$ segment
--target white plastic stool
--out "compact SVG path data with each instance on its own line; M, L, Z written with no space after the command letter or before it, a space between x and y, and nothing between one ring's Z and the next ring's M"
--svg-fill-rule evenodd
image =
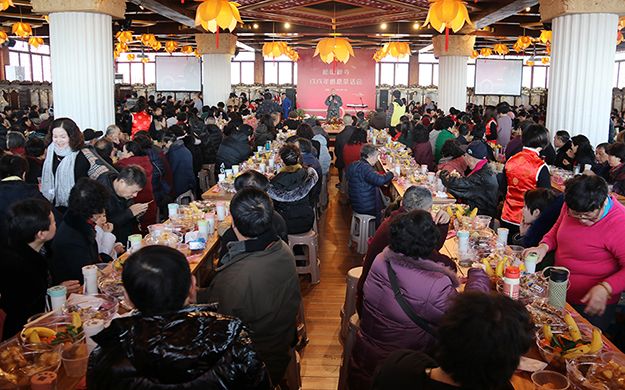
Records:
M192 190L188 190L180 195L174 201L180 205L187 205L191 203L191 202L195 200L195 197ZM186 204L185 202L186 199Z
M338 390L345 390L347 387L347 372L350 359L351 359L352 351L355 341L356 336L359 330L360 321L357 314L354 314L349 320L349 332L344 346L344 350L341 364L339 377Z
M348 247L352 247L352 241L357 243L357 252L361 254L366 254L368 247L368 240L375 232L375 227L376 217L374 216L364 214L360 214L353 212L350 233L350 238L348 243Z
M357 284L362 273L363 267L359 266L349 270L346 277L346 293L345 302L341 310L342 319L341 330L341 335L343 338L347 338L349 327L349 320L354 313L356 313L356 296Z
M317 255L318 239L318 235L312 230L307 233L299 235L288 235L289 245L293 251L295 246L306 246L308 249L308 253L304 255L295 255L295 261L302 260L308 261L306 266L298 266L296 267L298 274L310 274L312 284L318 284L320 281L320 262Z

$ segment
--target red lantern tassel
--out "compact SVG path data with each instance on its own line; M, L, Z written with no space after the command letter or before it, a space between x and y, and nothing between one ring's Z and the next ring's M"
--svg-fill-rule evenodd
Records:
M449 39L449 27L446 27L445 40L445 51L448 51Z
M336 74L336 57L334 57L333 60L333 73Z
M219 27L218 27L216 32L217 36L217 39L216 48L219 49Z

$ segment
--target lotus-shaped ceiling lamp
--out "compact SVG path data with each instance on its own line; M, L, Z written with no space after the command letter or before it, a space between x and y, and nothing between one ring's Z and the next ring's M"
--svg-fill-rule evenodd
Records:
M539 38L542 43L547 45L551 44L552 35L552 31L546 30L542 30L541 33L540 38Z
M140 39L142 43L143 44L147 46L151 46L152 43L156 41L156 39L154 35L152 34L143 34Z
M424 25L430 24L433 28L441 33L445 30L446 38L445 50L448 51L448 45L449 29L451 28L454 32L458 32L463 27L465 22L471 25L473 25L469 17L468 12L463 2L456 0L428 0L433 3L431 5L426 19Z
M29 40L29 44L36 48L40 47L39 46L44 44L44 42L43 38L37 37L31 37Z
M134 61L135 57L135 55L131 53L127 54L127 59L130 61Z
M507 45L503 44L495 44L494 47L495 52L496 52L501 55L505 55L509 53L509 49L508 49Z
M30 25L26 23L20 22L18 22L13 24L12 29L12 33L21 37L22 38L26 38L31 35L32 35L32 29Z
M470 56L469 58L473 59L477 59L479 55L479 52L476 50L474 50Z
M521 50L522 51L528 48L531 44L531 38L527 36L522 36L520 37L519 37L516 43Z
M8 40L8 36L6 32L2 31L0 31L0 44L2 44L6 41Z
M193 53L193 48L191 46L187 45L186 45L181 48L181 52L185 54L189 54Z
M487 57L491 55L492 54L492 50L489 48L482 48L480 51L480 55L484 57Z
M122 53L128 51L128 47L126 43L118 43L115 50L120 53Z
M133 40L132 31L119 31L115 36L115 37L118 41L122 43L126 43L126 44L132 41Z
M14 5L12 1L13 0L0 0L0 11L4 11L4 10L8 9L9 6L13 7Z
M317 45L313 57L319 55L322 61L328 64L334 62L335 60L347 63L351 55L354 56L354 52L348 39L335 36L331 38L323 38Z
M177 42L173 41L167 41L165 45L165 51L166 51L171 54L172 53L177 49L179 45Z

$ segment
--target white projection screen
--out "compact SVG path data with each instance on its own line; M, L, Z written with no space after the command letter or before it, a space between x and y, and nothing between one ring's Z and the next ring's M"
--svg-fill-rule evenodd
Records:
M156 78L156 90L164 92L197 92L202 90L201 75L201 59L194 56L155 56Z
M475 84L475 95L497 95L520 96L522 88L523 59L513 60L476 59Z

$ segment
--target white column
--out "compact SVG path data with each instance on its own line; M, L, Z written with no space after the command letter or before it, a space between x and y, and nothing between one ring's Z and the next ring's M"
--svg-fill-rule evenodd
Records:
M567 130L572 136L582 134L588 137L592 145L608 141L609 126L614 64L615 58L618 15L613 13L586 13L557 16L553 19L552 50L549 77L546 125L552 135L559 130Z
M448 114L450 108L453 107L463 112L466 106L467 88L467 76L468 68L466 56L443 56L439 57L438 107Z
M49 15L49 22L53 96L55 118L68 117L74 120L82 131L91 127L96 130L105 130L108 125L115 124L113 48L112 19L110 15L92 12L54 12Z
M213 106L220 102L226 103L231 91L231 54L202 54L202 61L203 89L203 101L204 105Z

